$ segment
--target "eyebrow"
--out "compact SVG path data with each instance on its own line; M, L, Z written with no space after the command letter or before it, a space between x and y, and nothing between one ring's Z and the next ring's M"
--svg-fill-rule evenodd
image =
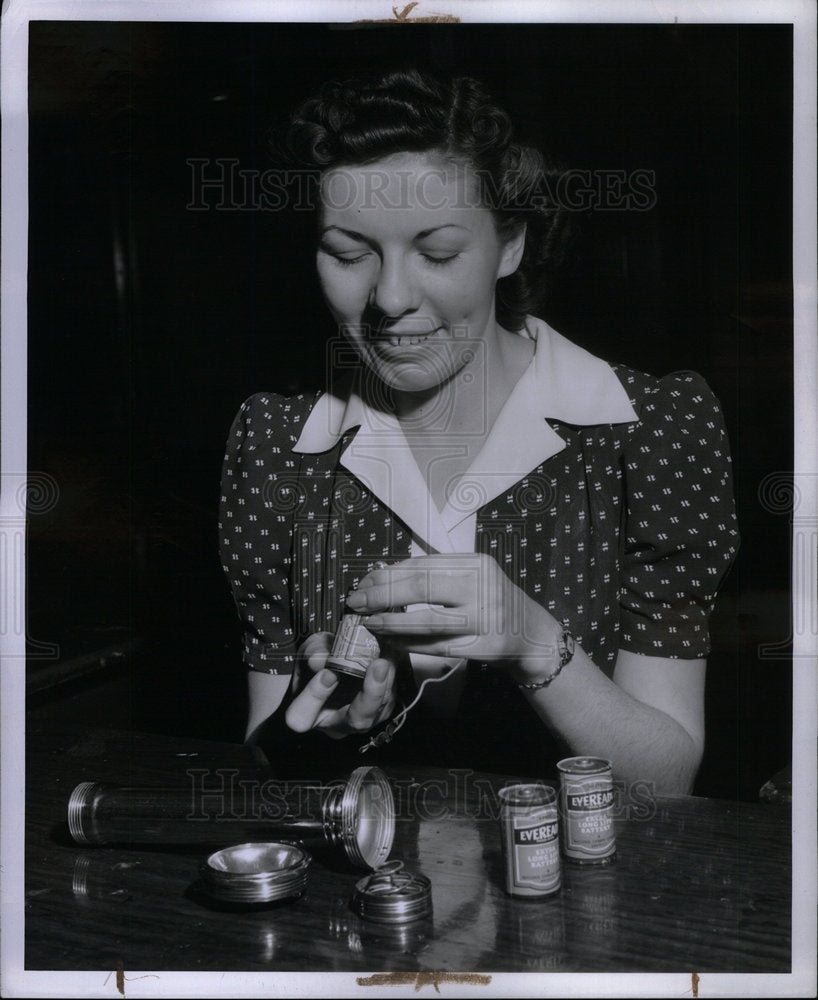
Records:
M338 232L352 239L371 245L373 241L367 237L360 233L334 225L326 226L322 231L322 236L332 231ZM443 229L454 228L469 231L468 227L452 223L426 229L416 234L415 239L424 239L433 234Z

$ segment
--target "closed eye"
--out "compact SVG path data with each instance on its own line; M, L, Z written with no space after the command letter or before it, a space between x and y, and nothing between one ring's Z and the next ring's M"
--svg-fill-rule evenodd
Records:
M368 251L353 251L347 252L347 255L322 248L322 251L332 258L338 264L344 267L358 264L369 258L372 254Z
M444 265L453 261L459 257L461 253L458 252L444 256L438 256L426 253L421 254L424 260L433 265Z

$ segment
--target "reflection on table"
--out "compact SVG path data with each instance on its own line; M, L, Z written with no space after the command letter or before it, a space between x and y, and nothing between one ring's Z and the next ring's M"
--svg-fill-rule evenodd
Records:
M101 732L64 734L30 733L27 790L26 964L31 969L283 970L340 971L548 971L781 972L790 971L790 814L781 807L682 797L647 800L619 808L616 863L607 867L564 865L562 891L540 900L513 899L504 893L497 792L509 778L463 771L389 769L398 812L392 857L432 880L433 917L400 926L379 925L359 917L348 905L362 872L325 844L308 845L314 857L304 895L259 906L218 903L204 890L199 873L206 847L80 847L71 841L65 823L65 807L72 788L85 779L156 788L186 781L186 768L238 768L251 780L264 781L265 770L246 748L136 734Z

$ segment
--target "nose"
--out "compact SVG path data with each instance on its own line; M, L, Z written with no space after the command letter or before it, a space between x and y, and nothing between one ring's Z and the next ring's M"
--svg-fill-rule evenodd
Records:
M371 303L387 317L397 317L415 309L420 304L416 301L417 291L409 269L405 266L405 262L399 257L385 257L383 260L371 293Z

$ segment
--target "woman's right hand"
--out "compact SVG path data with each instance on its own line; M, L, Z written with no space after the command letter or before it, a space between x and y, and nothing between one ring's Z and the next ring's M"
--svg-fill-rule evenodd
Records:
M305 732L316 728L336 740L355 733L364 733L392 717L396 703L396 667L391 659L380 657L372 661L366 672L362 687L349 704L338 707L328 707L328 702L338 687L339 676L325 666L334 636L328 632L319 632L308 637L299 649L293 684L294 696L286 711L285 718L288 728L296 732Z

